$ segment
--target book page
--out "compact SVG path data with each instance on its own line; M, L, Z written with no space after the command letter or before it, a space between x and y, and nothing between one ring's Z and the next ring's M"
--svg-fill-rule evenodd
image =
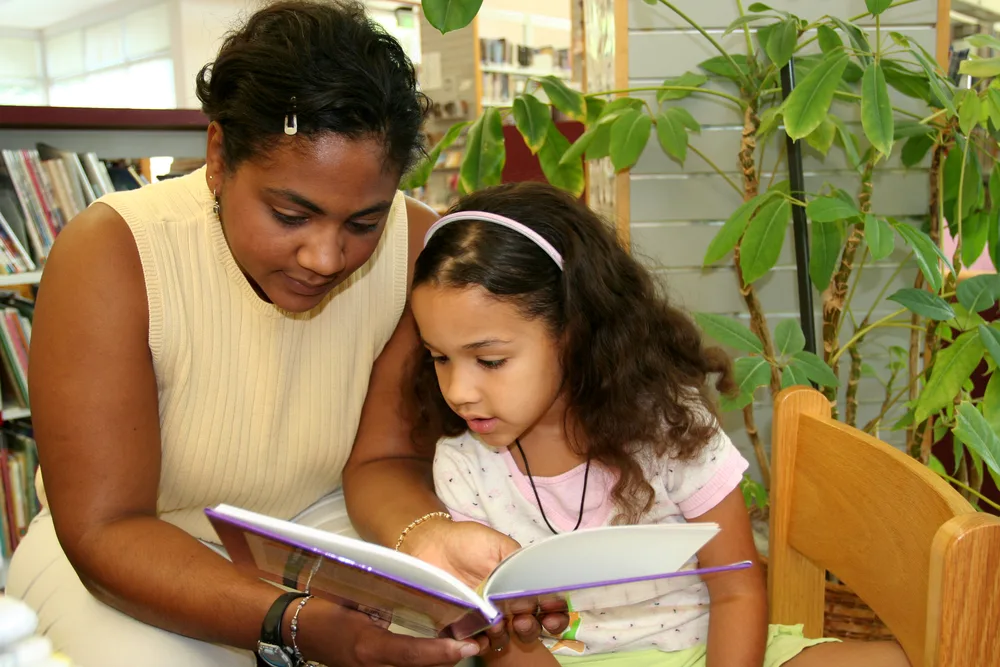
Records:
M720 530L715 523L673 523L650 525L615 526L584 530L556 535L515 552L497 567L483 588L484 594L490 600L536 595L544 597L553 593L603 587L657 577L678 571ZM650 591L649 597L656 597L656 589ZM640 594L634 591L628 595Z

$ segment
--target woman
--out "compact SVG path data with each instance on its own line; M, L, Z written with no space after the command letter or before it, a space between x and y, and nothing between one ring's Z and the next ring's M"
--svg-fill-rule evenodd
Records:
M204 543L217 541L202 510L222 502L290 519L338 488L353 442L356 446L348 480L360 532L391 545L406 531L403 547L475 581L515 544L495 533L419 518L440 509L429 482L429 461L413 457L407 426L396 414L400 364L417 342L406 302L411 262L433 214L396 191L401 176L419 150L424 99L416 91L413 69L398 44L368 20L361 5L281 2L258 12L224 43L216 60L198 75L198 95L209 118L206 167L191 175L102 199L67 226L52 250L38 296L30 367L31 398L47 508L33 524L12 561L7 590L38 610L42 629L77 665L253 665L255 652L275 665L294 664L293 647L307 660L338 665L452 665L486 645L394 636L361 615L320 600L291 599L269 584L247 578ZM315 510L310 522L323 525L323 511ZM299 612L294 643L290 619Z

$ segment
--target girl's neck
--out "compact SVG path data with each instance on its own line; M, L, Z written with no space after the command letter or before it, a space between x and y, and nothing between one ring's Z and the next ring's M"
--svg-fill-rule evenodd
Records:
M585 446L578 434L571 441L572 433L579 434L580 429L575 427L574 420L565 418L565 410L552 411L518 438L525 454L528 459L532 475L536 477L552 477L565 473L586 462L587 458L585 453L581 453ZM512 442L508 449L521 472L526 472L523 459ZM557 418L551 418L554 412Z

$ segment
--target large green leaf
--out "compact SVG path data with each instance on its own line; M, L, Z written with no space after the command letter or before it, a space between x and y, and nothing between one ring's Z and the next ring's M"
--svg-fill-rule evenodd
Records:
M956 315L950 304L939 296L923 289L911 288L903 288L886 298L897 303L917 314L938 321L945 321L953 319Z
M802 139L816 129L827 116L835 92L846 68L849 58L846 52L842 50L829 53L823 59L795 88L783 104L786 133L793 139Z
M787 64L794 52L798 36L798 21L794 19L786 19L777 25L770 33L764 46L767 54L776 67L782 67Z
M822 52L827 54L843 46L843 42L835 30L822 23L817 30L817 34L820 47Z
M809 267L809 275L816 289L821 292L827 288L829 284L840 258L844 243L844 233L841 225L835 222L815 222L811 228Z
M754 13L750 13L738 17L729 24L723 34L727 35L738 29L739 29L748 24L763 20L769 20L773 21L775 18L772 14Z
M828 153L835 139L837 131L836 125L827 116L818 127L805 138L806 143L824 156Z
M983 414L989 424L995 431L1000 430L1000 373L994 372L990 376L982 401L981 406Z
M602 126L598 124L591 127L576 139L572 144L562 155L560 159L560 164L568 164L575 161L580 160L593 142L598 132L602 131Z
M962 402L956 410L956 425L954 432L968 447L972 451L978 455L990 470L996 473L1000 473L1000 439L982 414L970 402Z
M598 121L608 105L606 101L597 97L585 97L585 103L587 115L585 124L588 129Z
M810 386L809 378L801 368L793 362L785 366L782 372L781 381L781 386L783 389L793 386Z
M694 315L696 321L704 333L720 343L741 351L762 354L764 349L758 337L745 326L732 317L700 312Z
M666 113L678 119L682 125L692 132L697 133L701 133L701 125L688 110L682 107L672 107L666 110Z
M839 117L830 115L829 119L833 122L837 129L839 137L849 163L856 171L860 171L863 164L862 158L859 152L858 144L856 136L851 132Z
M588 143L585 153L586 160L596 160L610 156L610 151L611 123L600 123L594 127L595 131L592 139Z
M550 107L532 95L522 95L515 98L513 104L513 113L516 125L531 153L536 154L544 144L549 132L549 127L553 125Z
M785 319L778 323L775 329L774 337L777 348L777 352L781 355L791 355L804 349L806 341L801 326L798 321L791 319Z
M960 64L959 69L960 73L968 75L974 78L988 78L997 76L1000 72L1000 57L993 57L991 58L979 58L972 60L963 60Z
M906 96L928 102L930 101L930 87L926 76L915 72L892 60L884 59L880 61L888 85ZM926 129L927 125L921 126Z
M963 384L983 359L984 348L977 331L969 331L962 334L952 343L938 352L931 372L931 376L918 398L915 419L919 423L952 402L959 393Z
M799 369L812 381L823 387L839 387L839 380L827 364L814 353L803 350L793 355L793 363Z
M976 262L986 249L988 238L989 211L975 212L963 219L962 232L961 260L963 265L970 266Z
M997 201L989 212L988 229L988 242L989 256L994 267L1000 268L1000 201Z
M994 274L985 274L971 277L960 282L957 287L957 296L959 303L969 311L978 313L991 308L1000 296L1000 275Z
M811 200L806 207L806 212L810 219L816 222L831 222L851 219L860 217L861 213L854 205L838 197L818 197Z
M980 338L986 350L995 363L1000 364L1000 331L985 324L979 324L977 328ZM990 376L1000 376L1000 373L995 373Z
M699 67L712 74L737 82L739 82L748 76L750 71L746 61L746 56L739 54L732 54L732 61L724 56L717 56L699 63ZM735 61L735 67L732 65Z
M963 134L968 136L980 121L982 109L981 108L981 101L975 90L965 90L961 100L958 106L959 122L960 128Z
M864 67L867 67L872 61L872 49L864 32L858 27L835 17L830 17L831 21L847 34L858 54L858 57Z
M895 236L892 227L884 220L876 217L869 213L864 216L864 224L865 238L873 258L878 261L886 258L893 252L895 244Z
M926 74L933 99L932 104L946 109L954 116L957 112L954 103L950 84L939 74L936 63L920 48L911 47L910 52L917 60Z
M740 262L745 283L751 284L771 270L777 261L780 254L790 217L791 204L787 199L781 198L765 203L751 221L746 231L741 245Z
M870 14L876 16L882 13L892 5L893 0L866 0L866 6Z
M422 0L422 6L423 12L430 24L441 32L445 33L468 26L478 13L482 4L482 0Z
M582 159L564 162L561 159L570 148L570 142L559 130L555 124L549 124L548 135L538 154L540 165L543 172L550 184L565 190L578 197L583 193L585 183Z
M988 88L987 93L986 102L987 112L994 130L995 131L1000 131L1000 91L995 88Z
M691 72L687 72L679 76L665 79L661 85L664 87L691 87L696 88L701 86L708 81L708 77L702 74ZM657 91L657 101L662 104L664 101L681 99L689 96L694 92L689 90L662 90Z
M485 187L500 184L506 156L501 119L499 112L494 106L485 110L483 114L470 128L467 139L465 156L459 174L459 183L462 192L469 193Z
M629 168L636 162L648 143L652 125L652 119L644 112L633 109L625 112L615 121L611 128L611 159L615 169L619 171Z
M548 75L539 80L550 102L559 110L574 120L585 121L587 117L587 113L585 99L581 93L568 87L563 80L553 75Z
M756 196L740 205L727 220L708 246L703 262L703 266L708 266L720 260L734 248L743 234L754 212L766 201L777 194L772 189Z
M449 129L434 147L428 152L427 156L406 173L399 186L401 190L411 190L426 184L442 152L453 144L458 138L463 130L470 125L469 120L452 125Z
M861 107L862 125L866 135L873 146L881 153L886 156L890 155L893 142L893 113L885 78L881 66L878 61L873 61L865 71L862 81L862 96Z
M669 113L673 109L669 109L658 113L657 118L657 136L663 151L683 164L686 159L688 140L687 130L682 120L678 115Z
M928 235L906 223L896 223L895 229L913 251L916 260L926 280L934 291L940 291L942 284L942 275L938 263L938 259L943 257L940 251Z
M916 166L923 161L930 149L934 146L935 140L933 136L925 134L909 137L903 145L901 153L901 160L904 166L910 168Z
M740 394L752 394L758 387L766 385L770 382L771 372L770 364L761 356L751 356L738 358L734 363L734 378L739 390Z

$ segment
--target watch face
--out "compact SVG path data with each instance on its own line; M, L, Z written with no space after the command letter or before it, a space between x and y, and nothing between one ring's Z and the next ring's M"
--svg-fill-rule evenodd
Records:
M283 647L265 643L259 641L257 651L258 656L267 664L273 667L295 667L295 660L287 653Z

